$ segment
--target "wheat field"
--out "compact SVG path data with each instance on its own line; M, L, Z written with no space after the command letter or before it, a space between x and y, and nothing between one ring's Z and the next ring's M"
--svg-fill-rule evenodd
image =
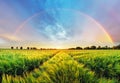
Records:
M120 81L120 50L0 50L0 82L3 83L119 83Z

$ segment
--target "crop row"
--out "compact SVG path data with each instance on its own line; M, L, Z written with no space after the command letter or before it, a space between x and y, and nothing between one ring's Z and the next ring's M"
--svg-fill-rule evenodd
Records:
M80 63L84 64L85 66L85 67L89 68L93 71L95 72L98 77L105 77L110 79L113 78L120 80L120 55L118 50L111 51L109 50L107 51L89 51L82 54L79 52L75 53L75 54L71 52L69 52L74 59Z
M38 67L50 58L57 52L55 51L48 51L48 53L47 53L43 51L31 51L27 50L21 51L13 50L11 53L11 49L9 52L9 50L5 50L5 51L0 52L0 74L2 77L2 74L6 74L15 76L16 75L23 75L24 72L25 74L25 72L33 70L33 69Z
M43 63L43 65L31 72L29 73L25 73L23 77L19 76L14 76L16 77L9 75L3 75L2 82L5 83L102 83L100 82L105 83L113 83L117 82L116 80L112 79L101 78L99 79L95 77L94 72L89 69L84 67L84 65L79 63L72 58L71 56L66 53L62 52L60 52L58 53L50 59L47 61Z

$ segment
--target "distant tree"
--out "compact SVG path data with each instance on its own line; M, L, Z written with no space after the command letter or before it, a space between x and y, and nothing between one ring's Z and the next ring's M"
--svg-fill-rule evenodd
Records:
M98 46L97 49L101 49L101 46Z
M82 50L82 47L76 47L76 50Z
M116 46L118 47L116 48L120 49L120 44Z
M113 49L120 49L120 44L116 46L113 46Z
M96 46L91 46L90 49L96 49Z
M75 50L75 48L67 48L70 50Z
M20 47L21 51L23 48L24 47Z
M110 47L106 46L104 47L107 49Z
M91 48L90 47L86 47L83 49L87 50Z
M114 49L116 49L116 46L111 47Z
M27 47L27 51L28 50L31 48Z
M36 50L38 48L34 47L32 49Z
M31 47L30 49L32 50L34 48Z
M42 50L46 50L46 48L42 48Z
M14 49L14 47L11 47L11 49Z
M42 48L39 49L42 50Z
M18 47L15 48L18 49Z

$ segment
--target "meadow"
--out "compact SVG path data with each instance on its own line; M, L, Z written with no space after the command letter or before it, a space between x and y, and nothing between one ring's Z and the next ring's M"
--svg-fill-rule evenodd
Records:
M120 50L0 50L0 83L120 83Z

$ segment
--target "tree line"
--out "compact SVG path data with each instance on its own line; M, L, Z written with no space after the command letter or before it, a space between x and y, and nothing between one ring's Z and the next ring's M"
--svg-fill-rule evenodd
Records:
M103 46L94 46L94 45L89 47L89 46L83 48L79 46L78 46L74 48L67 48L70 50L94 50L92 49L96 50L94 49L98 50L109 49L120 49L120 44L112 47L106 46L101 47ZM36 50L39 49L35 47L31 47L23 48L22 46L20 47L13 47L12 45L11 49L18 49L22 50L23 49L32 50ZM55 50L57 48L40 48L40 50Z
M120 49L120 44L112 47L106 46L101 47L103 46L94 46L94 45L89 47L88 45L88 47L84 47L84 48L77 46L79 47L73 48L69 48L69 50L94 50L92 49L96 50L94 49L98 50L111 49Z
M39 48L33 47L29 47L23 48L22 46L20 47L13 47L12 45L11 49L17 49L24 50L22 49L33 50L37 50ZM57 48L40 48L40 50L55 50Z

